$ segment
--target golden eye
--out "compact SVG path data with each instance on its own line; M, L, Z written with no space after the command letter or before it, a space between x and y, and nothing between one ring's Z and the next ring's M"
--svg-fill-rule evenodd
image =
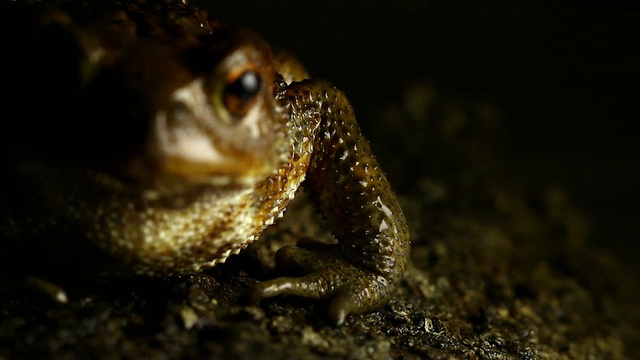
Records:
M262 86L262 80L259 73L253 70L242 69L244 70L230 73L225 82L223 97L223 102L225 107L232 117L237 118L245 115L257 99Z

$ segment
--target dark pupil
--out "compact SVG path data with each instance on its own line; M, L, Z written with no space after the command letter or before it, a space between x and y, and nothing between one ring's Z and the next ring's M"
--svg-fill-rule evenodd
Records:
M247 101L251 99L259 92L261 85L261 79L257 72L251 71L246 71L236 80L232 83L228 85L227 89L227 93L233 94L242 100Z

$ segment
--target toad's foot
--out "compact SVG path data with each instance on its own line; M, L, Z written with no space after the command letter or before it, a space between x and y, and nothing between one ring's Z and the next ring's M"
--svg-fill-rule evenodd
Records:
M318 242L309 238L304 238L295 246L285 246L276 253L276 262L279 269L286 273L301 274L301 277L282 277L262 282L251 288L248 294L249 300L253 303L258 303L260 299L283 295L292 295L330 301L328 312L329 319L336 325L342 325L349 314L355 314L373 310L385 303L395 290L396 284L381 274L369 269L357 266L349 262L337 245L330 245Z

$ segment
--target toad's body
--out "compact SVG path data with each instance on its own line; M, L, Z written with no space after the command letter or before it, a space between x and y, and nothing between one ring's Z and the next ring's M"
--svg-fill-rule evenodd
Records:
M12 18L6 21L31 37L10 44L17 55L13 68L34 69L27 75L7 74L16 99L30 95L39 103L24 111L24 118L16 119L18 131L1 146L9 156L9 173L5 179L0 226L5 253L17 254L20 263L44 263L53 268L62 265L81 272L157 274L197 272L215 265L256 239L266 227L275 222L303 182L339 243L324 247L306 240L306 248L288 247L280 251L279 263L304 269L307 275L297 278L281 278L259 283L253 292L257 298L286 294L331 299L330 315L339 323L348 314L369 310L383 303L393 292L406 267L409 250L408 231L399 205L360 131L346 97L326 82L303 79L307 76L297 63L274 57L265 42L248 31L228 29L208 20L203 12L179 2L56 1L52 4L11 4Z

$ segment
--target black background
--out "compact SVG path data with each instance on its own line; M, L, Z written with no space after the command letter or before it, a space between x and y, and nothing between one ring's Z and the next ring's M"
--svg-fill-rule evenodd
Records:
M531 189L550 184L559 184L567 190L572 202L584 210L593 222L593 242L614 250L640 274L638 263L640 224L640 178L637 140L640 132L638 107L640 103L640 12L611 8L564 5L544 1L526 4L493 1L470 5L460 1L433 2L403 0L382 4L378 2L241 0L224 2L200 0L195 3L209 10L210 15L226 24L243 26L257 31L271 43L292 50L315 76L331 80L348 95L366 132L368 116L382 106L399 100L407 84L414 80L425 80L444 91L475 99L485 100L499 107L505 137L503 151L514 176Z

